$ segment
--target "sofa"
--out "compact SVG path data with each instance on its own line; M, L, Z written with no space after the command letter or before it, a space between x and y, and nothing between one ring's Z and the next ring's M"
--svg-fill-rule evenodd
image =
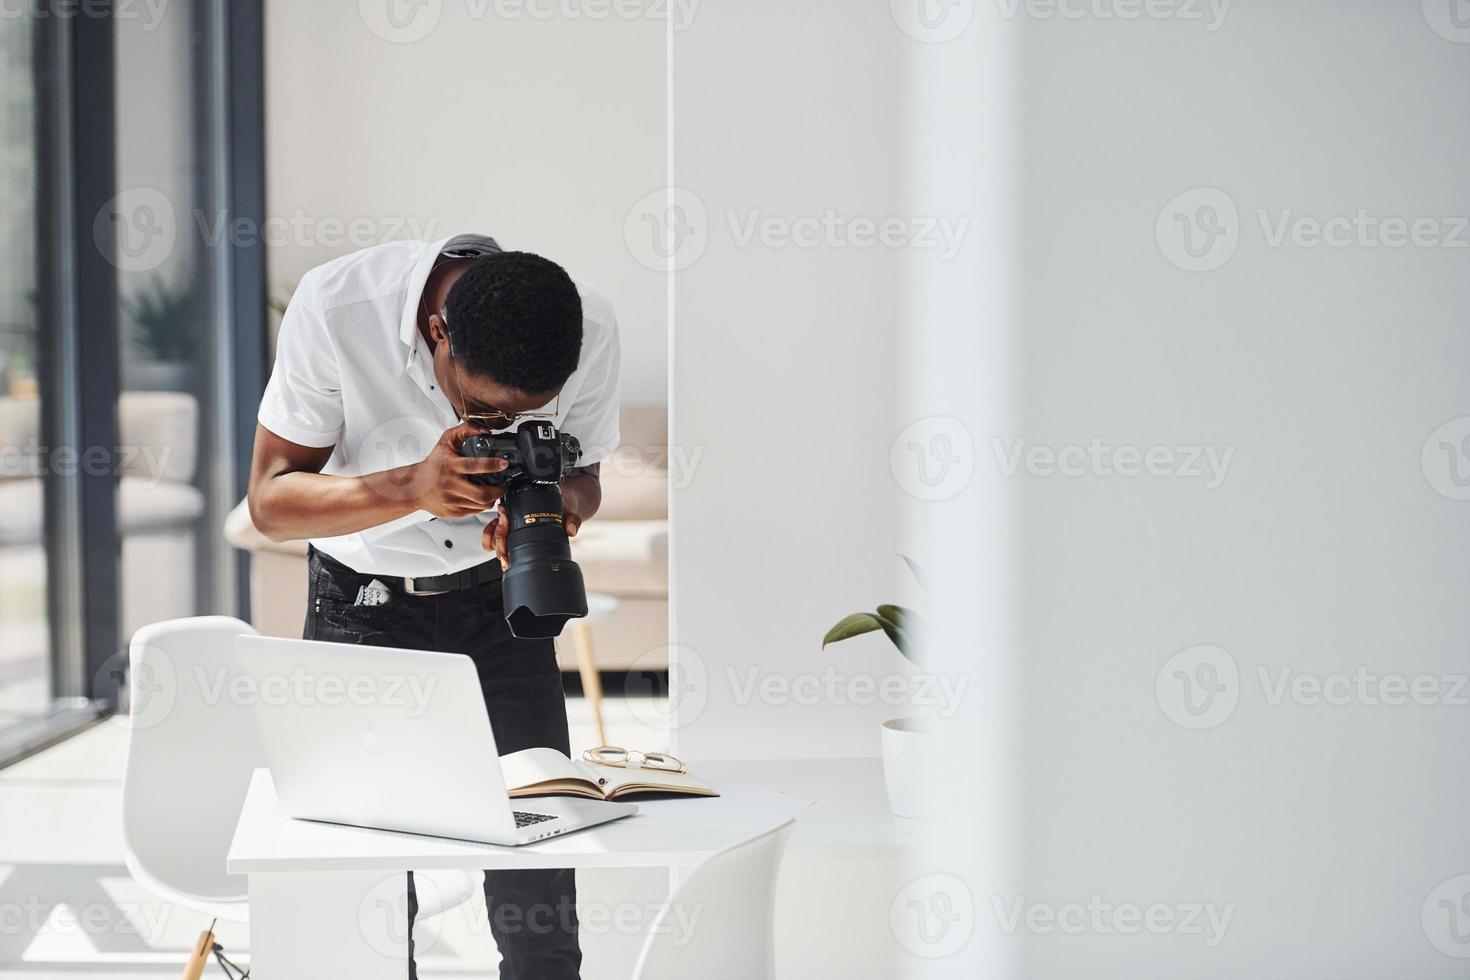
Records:
M582 568L588 590L618 599L616 612L589 624L599 670L658 669L667 667L668 517L667 412L662 404L628 404L621 412L622 446L602 467L603 504L595 518L586 523L572 543L573 556ZM306 607L306 541L271 542L255 529L244 500L231 513L224 524L227 541L251 554L251 613L254 626L266 635L301 636ZM577 670L576 656L569 643L558 640L558 658L564 670Z

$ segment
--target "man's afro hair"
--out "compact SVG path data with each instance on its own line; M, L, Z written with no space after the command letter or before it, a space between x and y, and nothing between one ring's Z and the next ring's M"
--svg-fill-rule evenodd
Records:
M466 371L524 394L535 395L557 391L575 371L579 360L583 333L581 298L575 285L562 266L532 253L511 251L488 254L478 258L453 285L446 300L447 326L453 354Z

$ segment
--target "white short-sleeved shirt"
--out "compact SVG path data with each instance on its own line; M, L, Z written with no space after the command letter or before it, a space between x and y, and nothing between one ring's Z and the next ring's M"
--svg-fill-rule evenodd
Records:
M419 331L417 315L422 291L435 261L446 254L482 254L501 250L492 238L462 234L440 242L396 242L368 248L317 267L303 276L284 316L277 341L275 365L257 414L260 425L288 441L311 447L335 447L323 474L358 477L423 460L443 432L459 423L458 415L434 376L429 348ZM361 573L424 577L458 571L489 560L480 538L490 514L445 521L423 511L353 534L312 540L318 549ZM611 455L619 443L620 352L615 317L606 298L578 282L583 308L583 342L578 366L561 391L555 425L581 441L584 467Z

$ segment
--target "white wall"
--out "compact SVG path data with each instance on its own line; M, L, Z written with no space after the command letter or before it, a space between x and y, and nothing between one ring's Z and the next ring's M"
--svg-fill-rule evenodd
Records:
M1438 493L1421 469L1421 448L1441 422L1470 414L1470 280L1463 234L1460 248L1270 247L1257 214L1433 217L1470 215L1470 48L1432 32L1417 1L1238 0L1217 32L1180 20L1033 20L1024 101L1027 130L1027 426L1033 444L1234 448L1234 459L1218 489L1191 477L1029 476L1026 487L1025 893L1028 903L1213 903L1234 913L1218 946L1194 935L1028 933L1027 977L1451 977L1464 967L1431 943L1446 936L1464 889L1430 900L1439 883L1470 870L1463 760L1470 718L1464 705L1311 704L1270 695L1283 670L1320 679L1357 670L1452 681L1467 670L1469 506ZM1189 272L1173 265L1156 239L1156 220L1174 195L1202 186L1223 189L1239 209L1236 254L1217 271ZM1208 714L1190 715L1175 668L1196 679L1199 660L1165 665L1179 650L1217 644L1219 694ZM1172 215L1165 218L1167 251L1182 255ZM1444 459L1435 448L1435 478L1445 485ZM980 462L998 465L984 438Z
M690 688L677 706L678 746L693 758L876 755L880 720L904 713L862 686L903 675L902 661L878 634L820 650L826 628L847 613L898 600L896 488L888 464L888 447L900 427L895 373L902 300L902 249L824 243L809 248L784 241L778 230L818 217L877 219L901 212L902 39L885 6L847 3L705 0L690 25L673 35L673 158L681 220L694 232L675 242L674 445L702 459L694 479L673 493L673 546L675 685ZM777 232L744 239L744 230L769 218Z
M663 402L667 387L667 322L663 280L633 259L623 239L624 218L632 204L666 180L664 23L657 18L533 18L519 6L452 0L425 5L271 0L266 7L268 213L309 230L287 233L280 247L271 248L269 281L276 289L322 261L353 250L320 221L366 220L376 239L447 236L466 229L494 234L505 246L544 253L611 298L619 315L624 351L624 392L626 400ZM396 33L381 14L389 8L415 15Z

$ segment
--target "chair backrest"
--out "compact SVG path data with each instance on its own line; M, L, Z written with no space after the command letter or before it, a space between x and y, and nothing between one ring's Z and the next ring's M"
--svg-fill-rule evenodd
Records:
M256 632L250 625L230 617L199 617L161 622L137 630L130 645L129 685L131 713L117 720L131 729L123 789L123 831L128 868L144 885L203 902L236 902L246 897L245 877L225 873L226 855L253 770L267 764L247 691L231 685L242 677L234 647L235 637Z
M777 878L781 859L794 824L789 821L778 828L716 854L694 868L657 915L634 970L634 980L685 980L694 976L704 980L769 980L774 977L774 912Z

